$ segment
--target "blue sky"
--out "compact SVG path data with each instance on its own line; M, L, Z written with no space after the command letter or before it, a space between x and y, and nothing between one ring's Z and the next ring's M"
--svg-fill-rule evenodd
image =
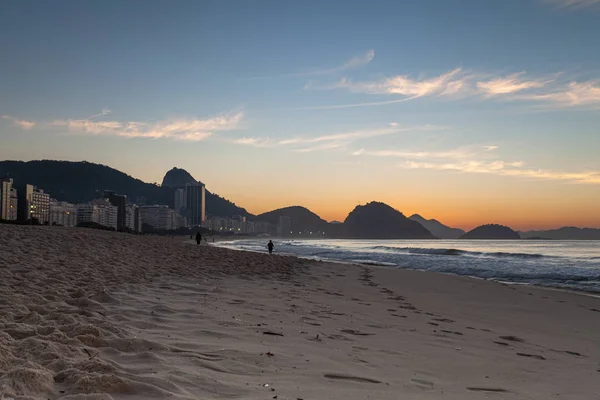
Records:
M0 159L54 159L85 160L104 163L147 181L160 181L164 172L174 166L184 167L213 190L256 212L293 204L305 204L328 219L342 219L355 204L375 199L385 201L408 214L416 212L467 227L492 219L523 228L570 223L600 227L600 52L597 43L600 33L600 0L416 1L238 1L60 1L3 1L0 10Z

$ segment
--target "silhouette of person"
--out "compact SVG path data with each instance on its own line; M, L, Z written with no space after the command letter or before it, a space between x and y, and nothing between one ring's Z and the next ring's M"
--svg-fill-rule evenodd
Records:
M196 237L196 241L198 245L201 243L202 237L200 232L197 232Z
M269 253L270 254L272 254L274 246L273 242L270 240L267 246Z

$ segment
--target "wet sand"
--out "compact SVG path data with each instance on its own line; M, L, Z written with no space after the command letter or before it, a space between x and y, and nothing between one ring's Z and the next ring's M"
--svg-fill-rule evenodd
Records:
M226 250L166 237L145 237L83 229L0 225L0 398L27 399L293 399L600 399L600 299L578 294L424 272L310 262L294 258Z

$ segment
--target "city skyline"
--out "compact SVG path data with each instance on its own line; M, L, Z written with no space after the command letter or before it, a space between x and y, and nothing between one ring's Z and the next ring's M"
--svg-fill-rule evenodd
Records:
M600 228L600 134L600 55L592 50L599 35L600 0L513 0L493 3L470 0L443 2L427 1L347 1L342 8L324 2L179 2L177 8L158 1L138 2L5 2L0 13L0 49L5 56L0 65L0 159L54 159L96 162L111 166L147 182L158 182L173 165L187 170L207 188L255 214L293 205L304 206L327 220L343 220L355 206L374 200L384 202L409 216L415 213L467 230L484 223L500 223L521 230L555 228L568 225Z

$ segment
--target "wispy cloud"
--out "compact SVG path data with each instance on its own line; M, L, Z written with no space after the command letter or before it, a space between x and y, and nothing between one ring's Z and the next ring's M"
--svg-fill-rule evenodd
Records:
M268 138L243 137L241 138L233 139L228 142L241 145L246 145L256 147L270 147L275 144Z
M390 150L361 150L350 153L356 156L387 157L404 159L399 166L406 169L424 169L442 171L450 171L464 173L488 174L527 178L568 181L574 183L600 184L600 171L570 172L556 171L544 169L537 169L526 167L526 163L522 161L507 161L500 159L495 153L499 147L495 145L478 145L440 151Z
M487 162L474 160L465 160L463 161L448 163L438 163L407 161L400 165L402 168L415 169L428 169L469 173L489 174L549 180L558 180L586 184L600 184L600 171L574 172L552 171L554 170L524 168L525 163L521 162L507 162L499 160Z
M520 92L525 90L544 87L544 86L551 81L539 80L524 80L520 78L525 74L522 72L503 77L499 77L486 81L480 81L476 83L477 87L482 94L488 96L493 96L510 94Z
M532 106L545 106L555 108L600 108L600 80L577 81L573 80L558 79L565 74L557 73L540 77L529 77L523 72L491 77L487 74L478 73L466 72L458 68L431 78L414 79L404 74L381 80L357 82L344 78L332 85L319 87L319 89L332 90L341 89L368 95L388 96L393 99L372 102L366 101L355 103L319 106L299 108L295 110L311 110L377 106L403 102L424 98L470 99L474 101L497 100L525 102Z
M205 119L177 119L154 122L153 123L136 121L98 121L94 119L108 114L109 110L103 110L103 112L85 119L57 119L48 124L53 127L63 127L72 133L117 136L133 138L150 138L154 139L163 138L190 141L201 141L220 131L229 131L238 129L243 118L243 112L224 114L214 117Z
M375 50L369 50L365 53L354 57L340 65L327 68L315 69L303 72L296 72L276 75L256 77L252 79L267 79L272 78L295 77L304 77L326 75L334 74L364 66L371 62L375 56Z
M343 64L339 66L335 67L312 71L302 75L322 75L338 73L347 70L364 66L371 62L375 56L375 50L368 50L367 52L359 56L355 56Z
M317 136L299 136L283 139L274 140L269 138L246 137L230 140L231 143L256 147L271 147L286 146L297 152L307 152L340 149L360 140L377 137L397 134L410 131L431 130L436 130L443 129L443 127L429 125L406 127L399 125L396 123L392 123L385 127L353 131Z
M464 74L461 69L456 69L435 77L427 79L412 79L406 75L401 75L374 82L354 82L348 79L342 79L333 87L347 89L353 92L372 94L382 94L397 95L412 99L429 96L442 96L456 94L465 88L466 81L460 76Z
M520 96L519 99L540 102L555 108L571 108L576 107L600 109L600 81L593 80L584 82L572 82L563 86L544 93L535 93L530 95Z
M600 5L600 0L545 0L546 3L553 4L558 7L563 8L584 8L592 6L596 6Z
M32 128L36 125L36 122L19 119L8 115L4 115L0 118L12 121L13 125L21 128L22 129L28 130Z
M485 147L482 146L477 148L475 152L472 148L463 148L446 151L438 151L434 152L430 151L418 151L396 150L368 150L363 149L352 152L352 155L357 156L388 157L412 159L463 159L481 152L487 151Z

